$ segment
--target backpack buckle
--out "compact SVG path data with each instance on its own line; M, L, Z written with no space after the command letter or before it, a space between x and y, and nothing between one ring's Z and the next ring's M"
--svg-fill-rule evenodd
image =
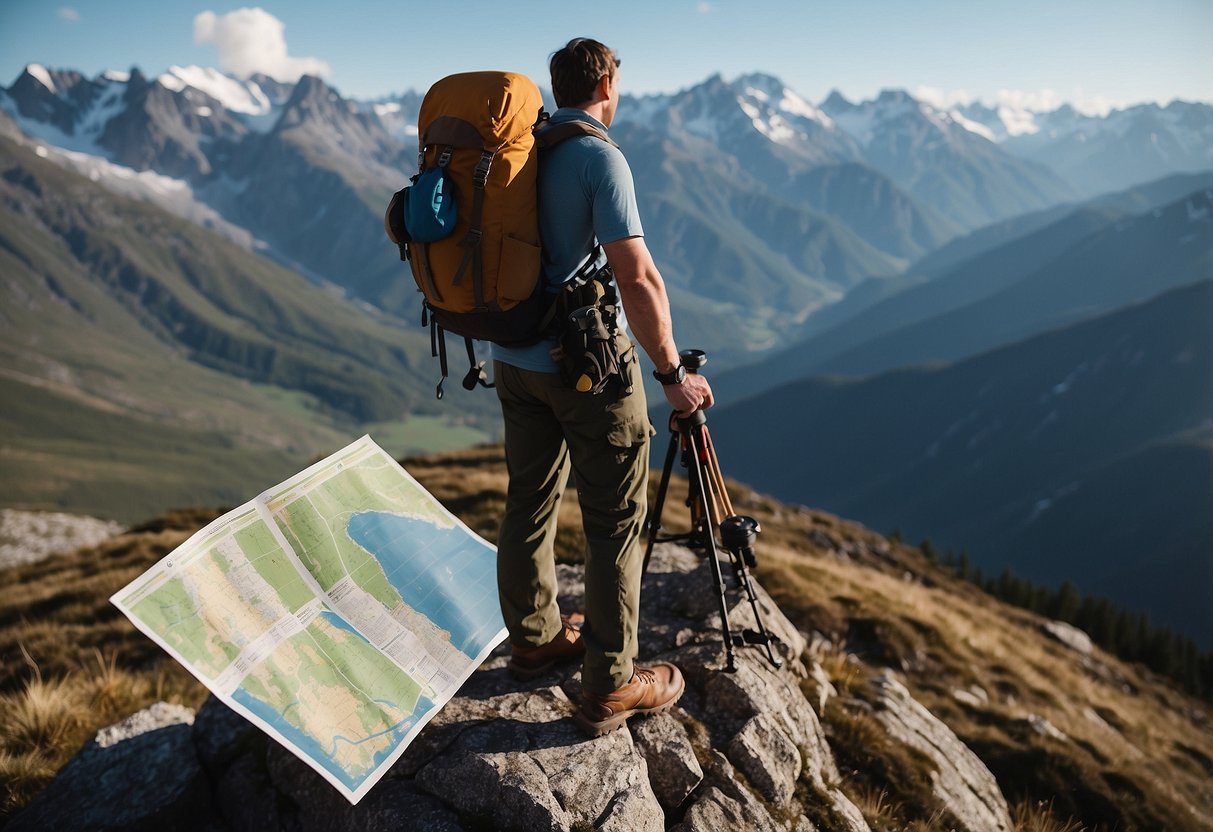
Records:
M486 185L494 154L488 151L484 151L473 173L473 184L475 188L484 189Z

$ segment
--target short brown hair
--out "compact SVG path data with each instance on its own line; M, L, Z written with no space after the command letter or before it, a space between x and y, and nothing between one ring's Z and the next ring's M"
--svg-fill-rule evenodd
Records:
M573 38L561 49L552 54L549 63L552 89L557 107L577 106L591 99L597 84L603 75L613 77L621 62L613 51L598 41L587 38Z

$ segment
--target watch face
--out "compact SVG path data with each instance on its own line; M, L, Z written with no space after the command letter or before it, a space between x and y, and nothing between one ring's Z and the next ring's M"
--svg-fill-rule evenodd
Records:
M685 367L680 364L676 366L673 370L667 373L662 373L656 370L653 371L654 377L664 385L679 384L685 379L686 373Z

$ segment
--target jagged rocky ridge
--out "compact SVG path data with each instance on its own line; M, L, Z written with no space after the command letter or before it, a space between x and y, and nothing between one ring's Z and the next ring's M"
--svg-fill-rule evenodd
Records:
M753 649L739 649L737 674L723 673L717 606L707 562L687 549L667 544L656 548L642 598L641 655L678 663L688 679L687 691L669 714L631 721L625 729L588 741L571 720L580 687L574 669L557 670L524 685L511 680L505 669L506 647L495 652L417 738L380 783L356 806L351 806L313 771L212 697L198 712L161 702L100 733L10 825L8 829L243 829L362 830L375 829L664 830L868 830L863 814L838 786L841 778L818 712L837 694L800 633L759 587L764 621L779 636L786 667L776 671ZM873 711L893 741L929 759L937 814L958 830L1011 830L1006 800L989 770L947 727L915 700L891 672L869 683ZM561 565L561 606L573 607L581 595L581 567ZM751 609L732 589L730 619L736 626L753 626Z

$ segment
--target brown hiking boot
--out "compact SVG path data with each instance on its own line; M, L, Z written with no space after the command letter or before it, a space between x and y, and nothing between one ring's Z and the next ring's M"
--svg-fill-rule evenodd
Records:
M622 687L605 696L583 691L581 705L574 719L591 737L601 736L614 730L623 725L629 717L639 714L645 715L666 712L679 699L686 685L678 667L666 662L659 662L650 667L635 666L632 679Z
M561 616L562 628L552 640L541 646L535 647L514 645L507 667L513 677L521 681L531 680L545 673L557 663L574 659L584 654L585 648L581 638L580 627L584 620L584 615L579 612Z

